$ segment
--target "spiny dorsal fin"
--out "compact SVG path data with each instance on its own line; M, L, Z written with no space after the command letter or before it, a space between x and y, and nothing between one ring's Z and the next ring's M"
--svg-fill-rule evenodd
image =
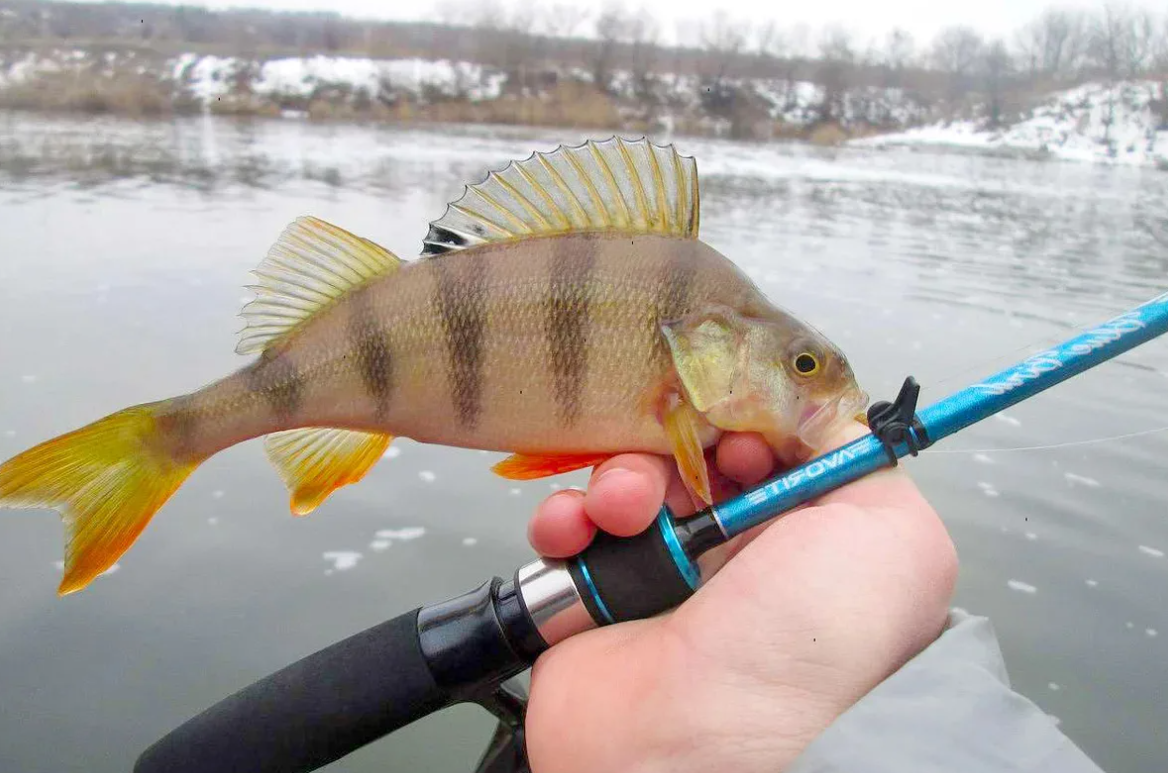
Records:
M562 146L550 153L535 153L526 160L513 162L501 171L490 173L484 182L468 186L462 197L450 204L442 218L433 222L424 242L424 257L489 243L584 231L617 231L658 234L697 239L699 223L699 189L695 159L679 155L673 146L656 146L644 139L629 141L615 137L602 142L590 141L575 147Z
M241 314L247 321L235 351L240 354L254 354L262 351L302 322L352 289L375 277L395 270L402 261L379 245L315 217L300 217L287 227L254 273L260 282L247 288L257 293L256 299L245 305Z
M276 468L291 494L290 510L297 515L306 515L316 508L335 490L345 485L359 481L384 454L393 438L389 435L332 428L306 428L273 433L265 437L265 450L271 462Z

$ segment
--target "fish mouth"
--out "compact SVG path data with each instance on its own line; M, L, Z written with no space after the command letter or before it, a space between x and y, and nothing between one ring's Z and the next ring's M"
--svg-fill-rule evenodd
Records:
M821 404L812 404L803 411L798 424L797 435L802 442L813 449L817 450L823 447L830 433L840 422L848 420L858 420L868 403L869 399L867 394L857 387L843 392L831 400Z

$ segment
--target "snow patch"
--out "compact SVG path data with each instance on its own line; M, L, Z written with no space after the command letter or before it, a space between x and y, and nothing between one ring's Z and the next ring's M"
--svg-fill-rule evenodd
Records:
M1155 558L1163 558L1165 555L1165 551L1145 545L1139 545L1138 547L1139 551Z
M1134 80L1115 84L1089 83L1050 95L1043 103L1033 108L1025 119L1009 127L989 128L985 121L948 121L920 127L903 132L855 140L854 145L874 147L907 146L950 148L995 153L1008 152L1073 161L1168 168L1168 131L1162 131L1153 104L1164 97L1162 84L1149 80Z

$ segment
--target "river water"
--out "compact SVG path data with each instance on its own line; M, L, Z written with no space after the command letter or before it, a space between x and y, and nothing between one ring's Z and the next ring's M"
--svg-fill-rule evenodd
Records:
M282 485L253 442L214 457L189 480L113 572L79 595L56 599L62 531L58 519L44 512L4 511L0 527L0 767L6 773L125 772L141 749L185 718L245 684L335 640L420 604L450 597L529 559L524 522L550 486L583 483L583 474L515 485L488 472L495 455L398 441L395 456L308 519L291 519ZM577 133L468 128L431 131L198 118L155 123L0 116L0 459L127 405L186 392L241 365L233 351L247 276L285 224L300 214L315 214L378 241L402 256L417 255L426 226L463 187L510 159L584 138ZM814 323L846 350L869 393L890 398L906 374L917 376L928 402L1168 288L1168 173L1120 168L895 151L835 150L680 139L702 170L702 237L744 267L777 302ZM1014 684L1110 772L1135 773L1165 768L1168 706L1168 431L1090 444L1078 442L1168 427L1168 342L1154 342L942 443L911 463L911 470L952 531L963 561L956 604L994 620ZM335 771L470 770L493 722L472 706L427 719L334 765Z

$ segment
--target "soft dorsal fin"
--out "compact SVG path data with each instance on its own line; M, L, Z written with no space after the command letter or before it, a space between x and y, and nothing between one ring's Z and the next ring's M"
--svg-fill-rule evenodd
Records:
M379 245L315 217L300 217L287 227L254 273L260 283L247 287L256 293L256 299L245 305L241 314L247 321L235 351L240 354L254 354L262 351L302 322L352 289L375 277L395 270L402 261Z
M442 218L433 222L424 242L423 256L437 255L482 244L573 232L610 231L658 234L697 239L699 223L699 189L695 159L679 155L673 146L656 146L644 139L629 141L615 137L602 142L590 141L575 147L562 146L550 153L535 153L525 160L513 162L501 171L491 172L484 182L468 186L462 197L450 204Z

